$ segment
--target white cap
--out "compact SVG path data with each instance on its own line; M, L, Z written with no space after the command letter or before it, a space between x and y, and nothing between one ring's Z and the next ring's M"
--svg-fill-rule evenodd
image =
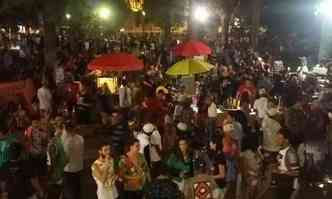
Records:
M328 114L328 117L331 121L332 119L332 113L330 111Z
M177 124L177 129L181 131L187 131L188 127L187 124L186 124L182 122L181 122Z
M266 89L265 88L261 88L260 90L259 88L259 94L262 95L266 93Z
M163 91L163 93L168 94L169 93L168 89L163 86L159 86L156 90L156 94L158 94L159 91Z
M151 133L155 130L155 126L153 124L149 123L145 124L143 127L143 131L146 133Z

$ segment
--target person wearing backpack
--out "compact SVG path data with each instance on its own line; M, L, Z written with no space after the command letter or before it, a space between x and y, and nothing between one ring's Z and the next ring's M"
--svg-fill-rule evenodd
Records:
M54 137L50 139L47 149L47 160L49 180L48 197L48 199L58 199L62 193L63 180L64 174L64 169L67 163L67 159L62 139L61 138L64 126L64 121L62 117L56 117L54 121L52 122L54 126L55 131L54 133Z

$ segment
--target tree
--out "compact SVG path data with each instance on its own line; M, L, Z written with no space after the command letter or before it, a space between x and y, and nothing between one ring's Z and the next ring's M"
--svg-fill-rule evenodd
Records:
M145 0L145 4L144 5L146 14L147 12L146 19L147 21L152 22L158 25L163 29L164 33L164 39L168 41L171 31L171 26L177 23L182 23L185 19L185 17L187 9L187 0L157 0L159 1L153 0Z
M16 1L8 0L3 0L0 5L0 13L7 13L12 15L15 17L21 14L21 12L25 13L25 16L29 15L32 18L37 19L41 18L38 21L43 28L44 44L44 65L50 67L55 63L56 57L56 41L57 37L56 32L56 26L60 20L64 15L65 6L68 1L62 0L56 0L58 1L50 0L14 0ZM16 12L19 10L20 12Z
M251 8L252 14L252 18L251 23L252 21L251 28L251 43L254 50L257 46L258 42L258 38L257 38L259 31L259 29L261 25L261 18L263 6L263 0L254 0L252 4L252 10Z

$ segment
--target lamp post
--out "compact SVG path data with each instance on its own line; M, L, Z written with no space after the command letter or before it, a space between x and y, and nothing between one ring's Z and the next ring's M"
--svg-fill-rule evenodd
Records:
M111 16L111 9L108 5L102 4L95 9L95 14L97 21L98 19L97 25L98 23L98 34L97 45L97 49L99 49L104 45L105 39L105 33L107 29L105 26L107 25L106 22L108 22Z
M198 6L194 7L193 14L193 16L195 20L196 21L200 23L205 23L207 22L209 17L210 17L210 15L209 11L207 7L200 5L196 5Z
M190 23L188 29L189 37L191 37L191 39L196 37L199 29L208 22L208 21L210 17L210 11L206 5L200 4L191 4L190 11L190 17L189 21Z
M70 20L71 18L71 14L67 13L66 14L65 16L67 20Z
M143 9L142 14L142 18L143 16L142 21L143 19L142 24L142 31L144 35L145 29L145 19L146 13Z
M318 55L318 59L319 63L322 59L329 58L330 55L331 56L329 52L331 48L331 41L329 41L332 35L332 14L331 10L332 6L332 0L322 0L318 5L316 8L315 15L319 15L321 18L321 34L319 51Z
M97 10L97 14L100 19L104 20L108 20L110 18L111 14L110 8L103 6L101 8L100 6Z

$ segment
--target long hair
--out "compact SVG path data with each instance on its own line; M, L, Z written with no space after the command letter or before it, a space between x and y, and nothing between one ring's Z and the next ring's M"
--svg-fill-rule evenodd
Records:
M130 138L127 142L124 147L124 154L126 154L130 151L131 145L132 147L135 143L139 143L139 140L135 138Z
M176 156L178 158L183 161L184 161L184 157L179 146L180 141L186 141L186 142L188 146L188 154L191 155L192 153L191 149L190 148L191 144L190 146L190 142L189 139L183 136L184 137L180 137L177 142L177 144L175 148L174 153Z

